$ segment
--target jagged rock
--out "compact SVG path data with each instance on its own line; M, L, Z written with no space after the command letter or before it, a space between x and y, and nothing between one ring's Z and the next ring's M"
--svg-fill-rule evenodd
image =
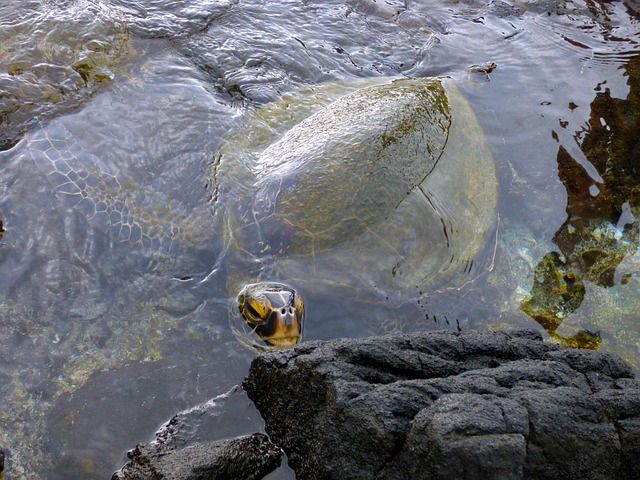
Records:
M180 450L165 450L162 444L139 445L127 454L130 461L112 476L112 480L157 480L169 478L175 480L226 480L230 479L245 480L259 480L279 466L282 451L270 442L266 435L257 433L252 435L231 439L192 445Z
M616 356L591 351L577 350L544 342L536 332L503 331L492 333L420 333L328 342L307 342L292 350L264 353L255 359L243 386L265 419L271 440L284 448L297 479L505 479L640 479L640 382L634 379L631 368Z
M250 403L242 390L234 388L230 392L177 414L168 421L156 434L156 440L147 445L140 445L127 453L129 462L112 475L112 480L151 480L162 479L183 480L259 480L279 466L283 453L281 449L270 442L267 436L260 432L231 439L221 439L249 431L255 431L257 418L253 418L253 408L247 409ZM232 422L225 421L225 417L232 417Z

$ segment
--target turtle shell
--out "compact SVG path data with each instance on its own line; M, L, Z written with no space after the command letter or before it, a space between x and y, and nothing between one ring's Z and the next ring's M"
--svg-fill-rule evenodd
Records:
M274 103L256 110L228 141L214 170L219 203L226 221L235 264L249 277L275 280L315 290L337 285L343 294L405 301L432 292L459 288L484 271L492 256L486 242L494 225L498 189L493 159L472 109L450 79L437 78L395 80L371 85L371 80L347 87L326 86L286 96Z

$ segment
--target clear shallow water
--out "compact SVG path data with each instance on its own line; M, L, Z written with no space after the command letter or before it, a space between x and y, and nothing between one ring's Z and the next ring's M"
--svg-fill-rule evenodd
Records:
M7 478L105 478L124 461L125 450L150 439L157 426L178 411L228 391L242 379L254 354L239 345L228 329L228 300L218 227L210 211L210 167L225 139L248 111L303 86L362 77L453 75L474 109L493 150L500 182L498 241L494 269L472 285L458 303L455 317L419 323L415 328L462 328L543 327L518 308L536 279L535 268L548 252L558 251L569 261L573 253L553 241L567 219L567 201L576 206L584 196L568 196L557 165L562 146L596 184L604 178L594 165L598 158L580 148L595 124L589 124L594 99L608 89L613 99L630 97L629 77L638 78L638 15L622 2L609 4L549 2L476 3L408 2L124 2L107 2L62 2L53 12L47 2L16 2L0 19L3 45L10 41L16 29L37 30L39 17L64 23L80 9L97 12L95 25L74 25L118 49L103 48L109 59L92 57L93 67L107 76L92 80L68 55L45 55L43 62L65 72L46 84L79 85L61 99L21 92L19 97L45 107L2 117L13 147L1 152L0 208L6 231L1 245L0 312L0 444L9 454ZM66 128L86 163L117 177L137 214L177 226L186 233L170 252L131 245L67 200L30 156L21 125L35 114L41 123L28 123L34 136L42 124L52 134ZM600 349L618 353L639 366L638 254L634 242L616 268L612 288L586 279L583 303L563 319L557 331L565 337L583 329L601 333ZM376 332L340 303L312 297L307 302L306 339L360 336ZM39 86L36 66L44 47L19 67L34 75L18 74L4 55L0 80ZM464 75L465 66L490 60L499 62L489 81ZM591 237L601 239L606 223L590 219ZM637 207L637 190L630 189L631 216ZM607 125L607 115L598 113L596 120ZM126 25L119 30L104 29L104 25ZM112 32L126 33L126 42Z

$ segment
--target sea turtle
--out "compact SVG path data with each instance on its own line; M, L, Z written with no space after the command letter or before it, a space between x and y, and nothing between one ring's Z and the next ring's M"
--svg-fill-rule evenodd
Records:
M231 291L238 291L249 278L268 281L243 288L237 302L245 322L232 325L240 338L248 339L254 332L270 346L291 346L300 339L303 308L299 296L290 285L334 299L342 296L350 303L373 301L390 308L366 308L366 316L376 322L394 325L393 312L402 303L425 300L426 296L463 287L491 265L493 249L490 235L496 224L497 183L493 159L473 111L450 78L422 78L418 79L362 80L348 86L327 85L290 94L251 113L245 124L229 137L214 168L217 205L224 222L231 270L228 283Z
M296 288L344 299L350 304L385 305L391 308L368 309L367 316L375 321L392 324L394 307L439 293L459 289L482 273L491 262L490 233L496 224L497 181L492 157L473 111L451 79L441 78L365 79L345 85L333 84L299 90L251 112L241 127L228 136L212 167L212 210L225 245L222 252L229 292L239 292L236 304L242 317L232 314L232 328L243 343L265 348L294 346L300 340L305 307ZM173 248L186 234L171 222L159 224L131 202L128 182L102 167L99 158L81 153L66 128L53 125L56 139L41 129L28 136L31 155L57 189L73 202L92 222L118 239L150 249ZM371 310L381 311L377 320Z

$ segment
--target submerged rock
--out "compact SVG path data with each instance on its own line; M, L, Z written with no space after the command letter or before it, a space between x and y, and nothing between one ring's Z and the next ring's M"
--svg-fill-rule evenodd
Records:
M104 2L85 0L77 2L59 2L50 5L43 2L23 2L19 5L6 3L0 4L0 16L3 20L0 30L0 83L0 150L8 149L18 142L29 122L34 118L50 118L78 110L94 95L118 75L126 71L125 65L135 53L130 44L131 37L126 18Z
M420 333L328 342L309 342L291 350L264 353L255 359L243 386L264 417L271 440L283 448L298 479L445 479L513 479L590 478L631 479L640 477L640 386L628 365L614 355L572 349L544 342L537 332L500 332L490 333Z

